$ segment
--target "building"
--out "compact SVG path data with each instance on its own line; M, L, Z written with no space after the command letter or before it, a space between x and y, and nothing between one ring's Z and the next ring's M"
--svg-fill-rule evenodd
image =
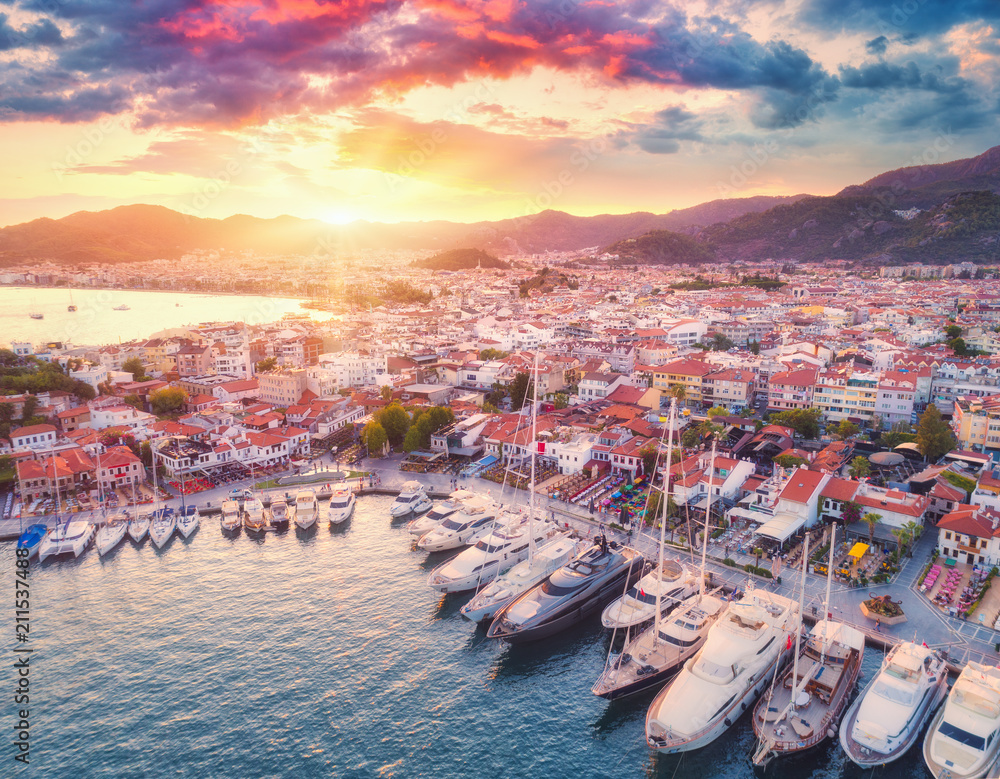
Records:
M750 370L730 368L712 372L703 376L702 394L705 405L720 406L730 411L752 405L754 399L755 383L755 374Z
M983 452L995 452L1000 450L1000 393L984 397L962 397L954 400L951 425L961 449Z
M701 408L703 404L703 378L716 370L714 366L703 361L685 358L671 362L655 368L653 376L653 387L661 390L666 394L675 386L683 387L685 393L683 403L692 408Z
M817 380L818 371L813 368L806 368L787 371L774 374L769 378L768 401L767 410L806 409L813 405L813 395Z
M981 506L961 504L953 511L941 518L937 523L938 539L938 546L944 556L968 564L980 563L990 566L1000 564L1000 514Z
M259 387L257 397L261 400L279 407L287 407L297 403L307 388L307 374L305 368L293 368L258 374L257 379Z
M54 426L47 424L39 424L19 428L11 432L10 438L14 450L25 449L31 449L37 451L51 449L57 442L57 431Z

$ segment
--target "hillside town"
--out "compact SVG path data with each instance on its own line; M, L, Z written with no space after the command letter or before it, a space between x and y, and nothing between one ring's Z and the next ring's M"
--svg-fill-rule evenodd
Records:
M3 451L13 493L4 502L6 516L51 512L58 493L61 510L92 507L105 495L152 501L152 451L169 495L222 483L234 475L302 466L330 451L350 461L401 453L403 471L463 473L503 481L527 458L534 432L544 476L536 488L545 495L601 510L616 486L651 477L671 436L683 455L674 461L669 511L675 522L714 495L719 529L746 525L776 553L804 529L835 519L847 521L847 536L895 550L925 528L939 534L942 553L989 566L1000 561L1000 294L989 280L976 280L963 266L890 268L862 277L844 269L786 266L707 271L684 268L574 268L579 288L544 284L549 268L534 269L543 282L523 291L526 276L479 270L427 274L409 280L434 294L429 305L382 305L317 322L304 314L265 324L219 322L152 333L148 339L109 345L12 343L4 358ZM76 388L15 392L12 377L30 375L45 363L70 379ZM680 411L675 431L664 430L672 399ZM717 439L720 456L711 470L706 450ZM528 412L537 393L537 421Z

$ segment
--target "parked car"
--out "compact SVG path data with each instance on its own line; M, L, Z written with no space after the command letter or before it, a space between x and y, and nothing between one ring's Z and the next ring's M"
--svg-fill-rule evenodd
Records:
M245 500L250 499L254 496L251 490L244 488L233 488L229 494L229 498L235 500Z

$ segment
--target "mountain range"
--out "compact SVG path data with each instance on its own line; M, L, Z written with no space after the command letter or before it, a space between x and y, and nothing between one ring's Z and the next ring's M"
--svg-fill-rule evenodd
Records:
M1000 257L1000 145L972 159L892 170L826 197L803 195L722 199L663 214L642 212L581 217L551 210L512 219L465 224L446 221L388 223L360 222L339 226L287 216L267 220L239 214L222 220L188 216L161 206L132 205L99 212L79 212L58 220L44 218L0 229L0 267L28 261L50 260L67 266L178 257L193 250L253 251L261 255L310 255L335 257L375 249L427 250L429 255L455 249L477 249L508 257L592 249L617 255L622 262L680 263L772 259L812 261L834 259L883 262L893 260L953 261L961 258L990 263Z

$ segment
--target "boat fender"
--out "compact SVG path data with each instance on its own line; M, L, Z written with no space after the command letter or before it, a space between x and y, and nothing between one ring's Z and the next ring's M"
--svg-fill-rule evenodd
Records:
M836 734L836 727L832 727L827 730L827 736L830 738L834 738Z
M745 711L746 707L746 703L745 702L741 702L741 710L744 711Z
M724 724L727 726L725 727L730 727L732 724L731 720L728 717L724 719Z

